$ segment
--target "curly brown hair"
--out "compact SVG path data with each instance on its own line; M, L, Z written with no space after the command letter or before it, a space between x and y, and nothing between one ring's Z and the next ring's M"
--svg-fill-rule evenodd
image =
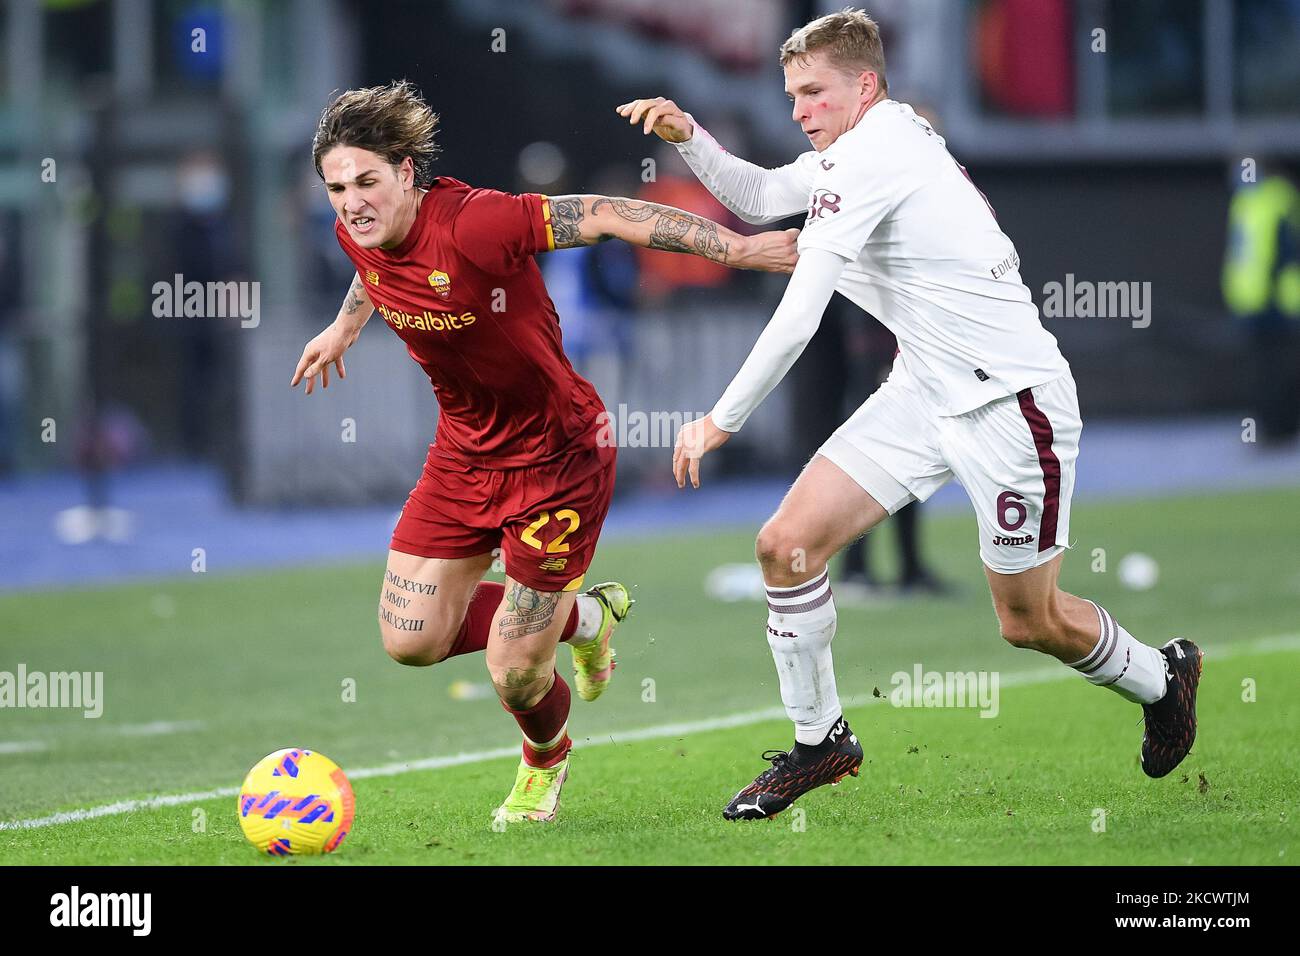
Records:
M335 146L350 146L374 152L392 165L399 165L408 155L413 161L415 186L426 188L433 182L432 165L438 150L435 140L439 118L425 102L417 88L406 79L380 86L346 91L332 99L322 112L313 140L312 153L316 172L323 179L322 156Z

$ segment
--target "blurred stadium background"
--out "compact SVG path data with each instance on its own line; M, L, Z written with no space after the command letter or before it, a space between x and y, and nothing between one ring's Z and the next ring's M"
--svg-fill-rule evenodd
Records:
M635 194L727 218L671 150L614 116L615 105L641 95L674 97L733 152L765 165L785 164L807 146L790 116L774 51L790 30L842 2L754 0L5 0L0 18L0 589L21 594L191 573L200 547L209 571L382 559L393 520L421 466L437 412L426 378L378 319L371 322L348 358L349 379L308 399L287 385L302 344L332 319L351 276L308 152L316 118L332 91L409 77L442 115L440 174L513 191ZM1085 422L1078 500L1300 487L1295 421L1300 411L1300 209L1292 183L1300 156L1300 0L879 0L864 5L883 27L891 94L931 116L1015 240L1036 303L1052 282L1149 283L1149 325L1126 317L1047 317L1076 373ZM543 264L574 364L594 381L615 417L706 413L778 302L784 281L609 245L548 255ZM669 481L670 433L656 446L620 450L618 496L606 531L614 544L673 529L755 531L811 451L877 384L884 346L867 317L836 306L807 355L739 437L708 463L704 491L680 497ZM176 278L256 283L256 316L159 317L154 286ZM14 599L0 605L0 669L43 645L49 626ZM1294 556L1295 539L1283 523L1263 550ZM973 530L965 529L958 562L977 574ZM953 486L936 499L936 512L965 505ZM378 567L359 586L364 623ZM767 666L762 645L752 646L755 675ZM743 542L718 560L748 561ZM1284 600L1300 601L1298 577ZM294 620L314 629L307 607Z
M614 105L638 95L672 95L739 155L775 166L806 148L789 116L773 51L790 29L838 4L743 0L367 1L9 0L0 19L0 278L0 471L15 488L62 495L60 505L111 505L168 463L161 487L253 506L400 505L433 430L434 402L424 379L378 322L356 344L351 381L314 402L285 387L302 342L332 318L349 277L307 149L317 115L332 90L410 77L443 115L441 172L499 189L640 194L725 217L674 154L616 121ZM1251 412L1259 372L1248 323L1234 320L1221 291L1232 195L1251 159L1261 179L1296 162L1300 140L1300 4L1293 0L986 0L883 0L871 9L884 28L892 93L933 117L1021 250L1023 275L1039 302L1049 281L1150 282L1152 323L1142 329L1118 317L1048 319L1079 379L1088 422L1240 420ZM570 352L615 412L706 412L780 296L781 281L611 247L552 256L545 264ZM853 372L874 344L862 315L829 319L817 346L719 463L737 476L789 476L829 426L876 385ZM259 317L156 317L153 285L184 279L259 283ZM620 460L620 497L664 484L663 449L626 449ZM145 527L65 518L66 537L133 536ZM48 532L26 526L4 551L47 547ZM344 418L355 420L355 442L340 441ZM1295 322L1286 346L1295 378ZM823 387L847 377L844 396Z
M108 0L9 0L0 19L0 278L0 474L47 489L74 468L99 476L85 493L110 503L146 465L201 465L166 478L247 505L401 504L432 433L435 407L423 375L374 321L355 349L353 379L317 402L284 387L304 340L331 320L350 276L307 152L315 119L331 91L409 76L443 115L441 172L498 189L643 194L725 218L669 148L620 125L612 106L638 95L674 96L734 152L770 166L787 161L807 146L789 116L773 51L791 28L838 4L768 0L587 0L424 2ZM1251 415L1257 367L1246 322L1235 321L1221 290L1231 200L1246 158L1259 163L1259 179L1297 161L1300 142L1300 4L1292 0L987 0L883 0L870 10L883 23L892 94L930 115L993 204L1021 253L1023 277L1040 303L1047 282L1150 282L1152 324L1140 329L1121 318L1048 318L1078 378L1087 421L1203 421ZM596 383L612 412L707 412L779 297L781 281L611 247L552 256L545 264L572 358ZM874 346L865 318L829 320L821 341L718 464L733 475L788 476L844 409L828 407L824 382L848 379L843 407L855 407L874 386L854 359ZM257 325L233 317L155 317L153 285L240 279L260 284ZM620 459L621 496L664 484L663 449L626 448ZM340 441L342 418L355 420L356 443ZM6 535L5 549L45 546Z

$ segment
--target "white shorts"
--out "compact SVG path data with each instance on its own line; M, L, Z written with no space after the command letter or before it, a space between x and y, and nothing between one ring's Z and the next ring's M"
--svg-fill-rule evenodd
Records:
M1070 374L995 401L959 416L940 416L899 360L888 379L818 450L851 477L892 515L914 499L924 501L955 476L966 490L978 517L981 560L992 571L1010 575L1047 563L1068 546L1069 518L1081 426L1074 380Z

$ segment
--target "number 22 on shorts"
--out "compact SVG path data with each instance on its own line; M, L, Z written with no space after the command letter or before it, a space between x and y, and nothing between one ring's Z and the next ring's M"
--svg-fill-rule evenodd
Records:
M566 522L568 527L546 545L536 537L537 532L549 523L552 517L549 511L542 511L536 520L529 525L520 536L520 540L532 547L549 554L566 553L571 548L564 540L579 527L580 518L577 512L571 509L562 509L555 512L554 517L557 522Z

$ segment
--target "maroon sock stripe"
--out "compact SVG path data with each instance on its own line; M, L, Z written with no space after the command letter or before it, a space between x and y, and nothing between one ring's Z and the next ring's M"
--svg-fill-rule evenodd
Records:
M1098 669L1104 665L1113 653L1114 649L1118 647L1118 638L1119 626L1109 611L1100 605L1096 605L1107 624L1112 639L1111 644L1112 650L1096 665ZM1125 666L1115 678L1100 686L1108 686L1116 681L1125 674L1131 662L1130 650L1126 648L1126 657Z
M785 599L799 597L814 591L827 581L829 568L816 578L791 590L767 588L767 594L770 599Z
M1097 612L1099 623L1099 635L1097 643L1089 654L1084 658L1068 665L1075 669L1081 669L1090 665L1100 654L1106 642L1107 630L1105 620L1100 607L1095 602L1089 601Z
M1106 643L1106 652L1102 658L1093 665L1081 670L1086 674L1092 674L1092 671L1099 670L1110 658L1119 644L1119 632L1115 624L1115 620L1104 607L1100 606L1096 609L1101 611L1101 616L1105 621L1104 628L1109 640Z
M829 587L824 594L810 601L801 604L789 605L776 605L769 601L768 606L770 610L780 614L796 614L816 609L826 604L833 598Z
M1035 404L1030 387L1016 393L1023 414L1029 426L1036 448L1045 486L1042 516L1040 522L1038 551L1042 552L1056 545L1056 537L1058 518L1061 470L1060 463L1052 448L1054 438L1051 425L1045 414Z
M1117 632L1113 626L1113 620L1105 610L1094 602L1090 602L1098 612L1100 633L1098 643L1091 654L1084 659L1070 666L1084 673L1090 673L1104 664L1112 654L1117 638Z
M1103 652L1099 659L1090 665L1079 668L1081 673L1088 674L1093 672L1105 665L1113 654L1117 644L1117 633L1113 625L1113 620L1103 610L1103 614L1103 632L1106 639L1101 648Z

